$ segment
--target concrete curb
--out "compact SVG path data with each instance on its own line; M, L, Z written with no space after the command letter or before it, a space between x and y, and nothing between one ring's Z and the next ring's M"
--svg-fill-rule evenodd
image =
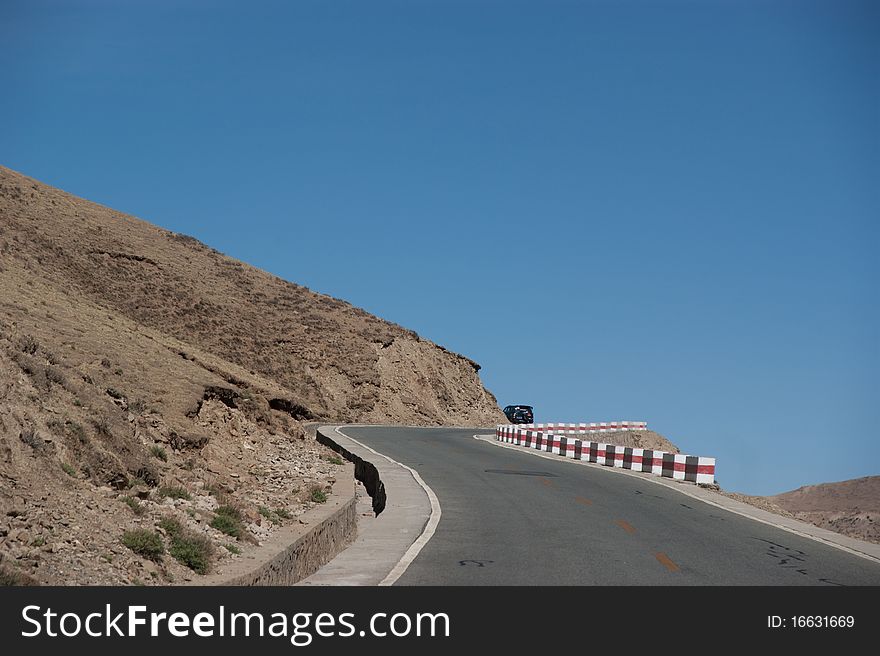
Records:
M357 528L356 498L353 466L347 465L344 472L337 479L327 503L307 511L299 519L304 522L285 527L271 535L269 539L251 553L226 565L223 570L189 583L189 585L254 586L276 586L293 585L316 571L344 549L354 539Z
M607 466L587 461L561 458L557 455L542 453L529 448L497 441L494 434L478 434L474 438L498 447L512 449L535 456L578 465L592 467L611 473L636 477L644 481L667 487L689 497L753 520L764 523L842 550L875 562L880 562L880 545L856 539L798 520L778 515L720 494L711 489L698 486L694 483L655 476L651 474Z
M316 428L315 439L321 444L338 453L354 465L354 477L362 483L372 499L373 511L377 517L385 508L387 499L385 488L379 472L374 464L360 456L364 449L357 449L358 444L346 439L339 439L346 437L338 433L338 429L332 429L337 432L335 439L329 435L326 427ZM355 452L345 446L355 447Z
M361 513L358 535L354 543L314 574L301 581L298 585L325 586L355 585L360 586L392 585L402 573L417 552L430 536L429 532L439 519L439 507L434 511L428 492L416 479L412 470L350 438L341 432L338 426L322 426L316 431L324 436L322 442L338 452L363 463L361 472L376 479L370 484L382 489L384 504L381 513L371 518Z

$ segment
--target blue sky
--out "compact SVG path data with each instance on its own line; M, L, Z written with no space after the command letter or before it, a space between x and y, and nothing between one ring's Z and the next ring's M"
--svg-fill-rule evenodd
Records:
M540 421L644 420L689 453L718 457L718 480L726 489L769 495L806 484L878 474L878 221L880 210L880 12L875 2L820 2L224 2L5 1L0 6L0 163L63 189L195 237L237 258L400 323L483 364L482 381L505 403L532 403Z

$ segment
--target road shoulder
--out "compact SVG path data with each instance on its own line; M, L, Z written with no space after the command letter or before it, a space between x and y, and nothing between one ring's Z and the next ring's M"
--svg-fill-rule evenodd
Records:
M319 570L299 583L304 586L363 586L390 585L400 576L430 536L439 519L440 509L433 494L413 470L375 451L342 432L355 426L322 426L321 430L343 448L375 466L383 483L387 499L384 509L378 516L373 517L368 503L363 498L359 506L358 536L350 546Z

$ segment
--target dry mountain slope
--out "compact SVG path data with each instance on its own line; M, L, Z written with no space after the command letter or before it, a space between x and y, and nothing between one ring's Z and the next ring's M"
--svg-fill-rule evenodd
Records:
M330 494L340 469L333 456L305 437L299 421L310 419L427 424L493 424L503 419L493 396L480 385L476 364L345 303L281 280L221 254L188 237L175 234L0 168L0 582L79 583L177 582L221 565Z
M752 496L724 491L726 495L772 512L797 519L851 537L880 544L880 475L806 486L774 496Z
M502 419L494 397L481 386L475 363L419 338L415 333L377 318L342 301L309 291L225 256L196 241L54 189L0 167L0 243L4 264L22 269L61 292L83 298L132 321L178 339L277 382L314 416L350 421L385 421L424 424L489 424Z
M880 476L870 476L846 481L805 486L792 491L769 497L768 499L801 520L810 522L824 528L860 539L880 543Z

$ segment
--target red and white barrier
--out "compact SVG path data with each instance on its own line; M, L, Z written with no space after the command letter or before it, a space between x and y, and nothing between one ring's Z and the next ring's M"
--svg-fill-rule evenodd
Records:
M616 430L634 430L645 429L646 422L611 422L596 424L549 424L527 425L499 425L496 429L496 440L536 449L577 460L582 460L604 465L649 473L660 476L697 483L715 484L715 458L670 453L642 448L626 447L579 439L575 435Z
M556 434L565 433L590 433L626 430L644 430L648 427L646 422L618 421L620 422L581 423L577 424L573 423L521 424L516 425L518 428L543 432L548 432Z

